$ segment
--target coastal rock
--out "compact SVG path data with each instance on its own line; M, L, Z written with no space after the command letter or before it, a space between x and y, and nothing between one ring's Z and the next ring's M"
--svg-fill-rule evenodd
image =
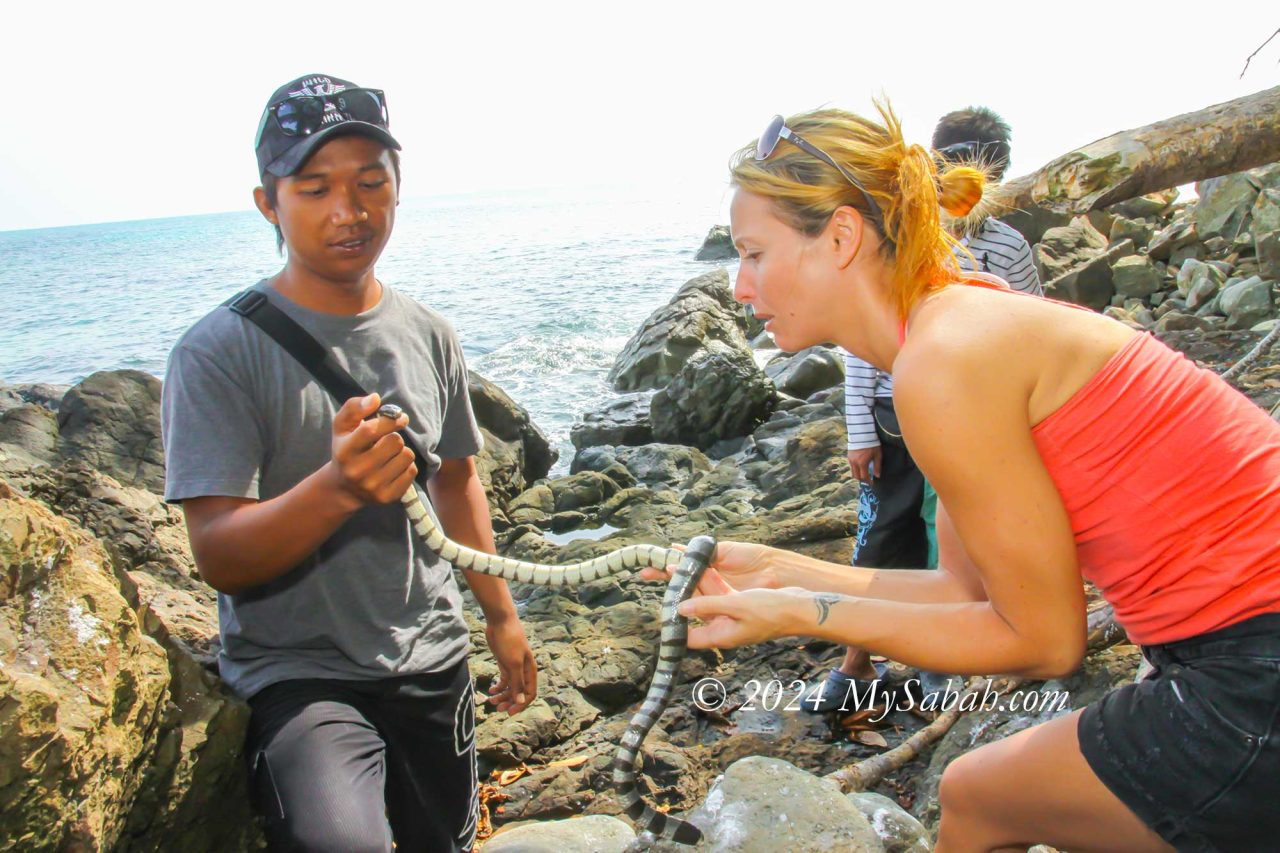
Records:
M705 349L689 359L668 385L652 397L650 415L654 436L658 441L691 445L704 449L721 440L735 438L748 434L769 415L777 401L777 394L772 382L758 369L750 351L712 342Z
M253 827L243 793L229 804L217 783L232 781L205 774L215 759L199 756L198 749L229 749L224 766L242 776L238 753L248 709L236 701L231 717L208 714L209 706L191 699L206 690L208 676L189 658L180 658L144 633L137 616L117 586L110 559L91 536L0 483L0 575L8 579L0 599L0 701L7 709L8 722L0 731L0 775L4 780L0 832L21 847L72 849L187 849L200 851L244 849ZM191 820L210 822L192 830ZM217 825L236 818L239 824ZM214 735L221 728L230 738Z
M932 846L929 833L921 823L888 797L874 792L856 792L847 795L848 799L856 805L866 818L884 845L885 853L930 853Z
M733 299L727 272L722 268L692 279L680 288L668 304L653 312L623 348L611 370L608 379L616 391L632 391L661 388L674 377L694 354L705 349L710 341L718 341L733 349L749 352L748 337L754 330L739 305Z
M714 261L735 259L739 257L739 253L733 245L729 227L724 225L717 225L712 227L695 255L695 260L702 261Z
M658 610L632 601L622 601L592 614L590 621L582 617L571 620L567 627L573 643L554 655L547 666L559 683L571 685L592 701L612 711L642 699L652 674L660 627Z
M30 403L23 403L0 414L0 444L19 449L33 460L47 464L55 462L58 458L57 448L58 436L56 417L50 410Z
M1116 292L1113 283L1111 266L1121 259L1135 253L1132 241L1124 240L1048 282L1044 287L1045 295L1054 298L1063 299L1100 311L1106 307Z
M1250 228L1255 234L1268 232L1280 229L1280 188L1268 188L1261 190L1254 204L1251 214Z
M1280 189L1268 188L1260 192L1252 210L1250 230L1252 235L1259 273L1262 277L1273 280L1280 280Z
M1034 258L1042 281L1049 282L1062 276L1100 255L1107 249L1108 239L1100 233L1082 216L1067 225L1048 229L1034 249Z
M1173 253L1188 246L1197 245L1198 236L1195 224L1188 211L1176 216L1155 235L1147 245L1147 255L1155 261L1169 261Z
M541 430L533 423L527 411L513 400L499 387L473 371L468 371L468 392L473 411L483 436L485 446L475 457L477 470L484 485L496 520L504 514L507 504L533 482L544 477L558 458L558 454Z
M768 364L764 372L773 382L779 392L805 400L815 393L841 384L844 379L844 359L838 351L824 346L814 346L790 356L786 356Z
M1255 239L1255 248L1259 274L1271 280L1280 280L1280 229L1257 235Z
M704 454L695 448L681 445L661 444L651 444L640 447L615 447L616 458L634 477L636 481L650 488L683 488L696 474L711 469L711 462Z
M195 659L212 668L218 651L218 628L215 593L198 575L191 553L181 508L165 503L160 496L145 489L125 486L108 476L79 463L70 463L43 471L23 484L29 494L63 517L73 521L94 534L112 556L123 592L135 607L148 634L177 643Z
M0 730L0 777L3 781L4 807L0 812L0 834L18 847L110 849L121 836L130 805L142 783L146 759L156 747L155 726L162 712L169 673L162 648L144 634L112 578L106 556L92 538L0 483L0 661L0 706L6 707L5 724Z
M618 492L620 487L614 480L599 472L591 471L583 471L566 477L553 479L547 484L552 494L555 512L563 512L587 508L600 504Z
M1117 295L1128 297L1148 297L1160 289L1162 277L1150 259L1144 255L1132 255L1118 260L1112 267L1112 278Z
M1117 216L1113 221L1108 234L1109 243L1114 244L1126 239L1130 240L1137 246L1146 246L1157 231L1155 227L1145 221L1128 219L1122 216Z
M1029 205L1024 208L1009 211L997 217L1017 230L1029 244L1033 246L1041 241L1048 230L1068 225L1072 218L1069 214L1061 213L1033 205Z
M523 492L511 501L506 510L507 515L512 525L531 524L542 526L555 512L555 496L550 486L544 483L533 486Z
M885 847L860 808L840 793L836 786L779 759L752 755L733 762L709 792L704 803L690 813L688 819L702 830L705 835L695 850L713 853L773 853L780 849L838 851L842 853L882 853Z
M0 382L0 413L22 405L26 402L17 390Z
M53 412L58 412L66 393L72 386L66 385L39 382L22 384L13 387L25 402L41 406Z
M1186 300L1188 308L1194 308L1191 302L1191 292L1202 292L1211 291L1215 293L1225 281L1226 275L1216 266L1193 259L1188 259L1180 266L1176 280L1178 293Z
M476 745L478 758L496 764L508 764L529 759L537 751L545 747L562 742L593 723L601 712L572 688L562 688L544 691L521 714L510 716L500 712L490 714L476 726Z
M1226 277L1217 267L1205 264L1200 266L1196 274L1192 276L1189 289L1186 295L1186 305L1189 310L1197 310L1211 303L1218 294L1224 284Z
M615 817L604 815L588 815L555 821L532 822L501 831L484 844L484 853L588 853L622 853L635 839L635 832L624 822Z
M161 493L164 486L164 463L160 424L161 382L156 377L138 370L115 370L95 372L66 393L58 412L60 451L65 458L79 460L110 475L124 484L140 486Z
M1214 329L1214 324L1210 318L1204 318L1186 314L1175 310L1170 312L1159 318L1153 330L1158 333L1177 331L1207 331Z
M29 383L10 386L0 382L0 413L25 404L37 405L55 413L58 409L62 399L70 386L45 383Z
M579 450L597 445L645 445L653 440L652 429L649 418L651 393L638 392L625 395L610 402L600 410L586 413L582 421L573 425L570 435L574 447Z
M1194 221L1201 240L1219 235L1231 241L1247 227L1249 212L1260 190L1250 172L1241 172L1197 182L1196 188L1199 199L1195 206Z
M1136 197L1110 206L1107 210L1121 217L1128 217L1134 219L1157 216L1165 212L1177 197L1178 191L1174 189Z
M156 743L144 781L130 808L125 833L116 849L177 849L211 853L252 849L259 829L250 815L242 753L249 709L212 675L219 643L214 591L196 575L180 511L146 489L124 486L107 476L75 462L57 468L40 470L23 484L32 497L89 532L106 548L114 580L146 634L163 647L168 666L168 695L154 732Z
M1271 282L1264 281L1256 275L1223 290L1219 304L1221 310L1228 318L1227 329L1248 329L1274 315L1274 308Z
M847 435L844 419L837 415L801 425L793 437L787 439L784 449L776 463L767 466L754 477L764 494L760 502L762 506L772 507L791 497L812 494L823 486L844 484L852 482L846 453Z

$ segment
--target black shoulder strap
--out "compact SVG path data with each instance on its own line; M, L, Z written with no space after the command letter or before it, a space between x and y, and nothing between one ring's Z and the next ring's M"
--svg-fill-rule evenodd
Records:
M223 303L231 310L253 323L285 350L326 390L339 406L352 397L364 397L368 394L350 374L332 357L331 353L300 325L270 301L266 294L259 290L249 289L240 293ZM416 457L419 482L425 487L429 467L424 453L413 437L403 430L399 433Z

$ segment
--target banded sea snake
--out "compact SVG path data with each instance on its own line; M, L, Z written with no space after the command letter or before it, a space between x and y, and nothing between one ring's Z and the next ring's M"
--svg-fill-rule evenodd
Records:
M677 605L691 596L715 553L716 540L708 535L693 538L684 552L650 545L632 545L587 561L564 566L533 564L473 550L449 540L435 523L423 503L416 484L411 484L400 499L416 532L430 551L459 568L535 585L570 586L646 567L668 570L675 564L662 602L660 647L656 669L643 703L628 724L612 764L613 782L628 816L654 836L686 844L696 844L703 834L694 824L653 809L641 798L636 781L641 744L668 704L679 663L687 651L688 620L677 612ZM378 409L378 415L396 420L402 412L397 406L387 404Z

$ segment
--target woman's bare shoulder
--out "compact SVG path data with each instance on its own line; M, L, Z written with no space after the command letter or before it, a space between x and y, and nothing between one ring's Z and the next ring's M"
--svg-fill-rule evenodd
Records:
M990 400L1001 399L1023 403L1031 423L1055 407L1082 385L1137 332L1089 310L1021 294L993 292L987 289L956 287L936 296L936 303L911 330L894 366L895 398L900 386L906 394L923 393L930 397L966 389Z

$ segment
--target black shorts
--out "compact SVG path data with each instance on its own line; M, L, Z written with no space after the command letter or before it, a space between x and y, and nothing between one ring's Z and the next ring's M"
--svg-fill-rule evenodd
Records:
M1143 647L1144 655L1157 668L1146 680L1119 688L1084 710L1077 729L1083 755L1098 778L1147 825L1180 851L1256 851L1280 849L1280 677L1280 612L1256 616L1221 630L1168 644Z
M467 851L474 843L478 814L474 737L475 723L473 689L466 658L441 672L364 681L319 679L291 680L270 685L248 700L252 711L246 753L250 763L251 789L257 809L263 814L272 851L391 851L393 839L398 851Z

